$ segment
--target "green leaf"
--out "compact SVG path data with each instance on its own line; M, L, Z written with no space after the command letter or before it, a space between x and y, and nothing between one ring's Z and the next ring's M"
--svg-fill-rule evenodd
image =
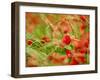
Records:
M60 32L56 32L57 35L60 35L56 38L59 40L61 40L63 38L63 34Z
M69 33L72 37L74 35L74 31L73 31Z
M85 30L85 32L89 32L89 27L86 27Z
M32 34L31 34L27 32L26 33L26 39L32 39L33 38Z
M55 52L56 52L62 55L66 55L65 49L66 50L65 48L56 47Z
M55 23L56 23L60 20L60 16L58 14L54 14L56 15L53 15Z
M41 19L44 20L45 20L46 16L45 14L40 14Z
M46 44L48 45L43 45L45 46L41 47L40 51L46 53L47 55L53 51L54 51L55 47L56 46L52 45Z
M48 57L47 56L45 53L41 52L38 50L34 49L31 47L27 46L26 49L27 56L28 55L32 56L30 55L34 54L37 59L38 57L38 60L43 60Z
M72 23L71 26L72 26L72 30L74 34L75 37L79 39L80 39L81 35L80 31L80 27L78 23L76 24L77 23Z
M73 50L74 48L75 47L71 44L64 47L69 50Z
M86 53L85 56L86 62L88 65L90 60L89 59L90 56L89 53Z
M26 46L26 51L27 55L31 55L34 51L33 50L30 46Z
M47 25L43 24L38 24L33 31L33 33L32 33L35 38L39 39L45 35L45 29Z
M38 41L34 41L31 47L34 49L38 49L37 50L41 47L42 47L42 44Z
M49 37L50 38L52 38L52 30L50 26L48 24L45 29L45 35Z
M68 58L68 63L70 63L72 59L70 58Z
M64 60L64 63L70 63L71 62L71 58L68 58Z

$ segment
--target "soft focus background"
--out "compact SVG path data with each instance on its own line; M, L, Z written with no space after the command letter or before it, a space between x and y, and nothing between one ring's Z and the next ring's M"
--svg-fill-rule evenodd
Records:
M16 1L24 1L35 2L48 3L63 4L78 5L96 6L98 6L98 14L100 14L100 0L1 0L0 5L0 80L17 80L14 78L13 78L9 75L11 74L10 72L11 68L10 70L11 66L11 2ZM89 80L99 80L100 78L100 62L98 62L98 65L99 69L97 74L85 74L71 75L57 76L43 77L31 78L27 78L17 79L18 80L86 80L84 79ZM99 49L100 45L98 45L98 61L100 61L100 53L99 55L100 50ZM100 34L100 23L98 23L98 34L99 36ZM100 37L98 36L98 44L100 44ZM98 22L100 22L100 16L98 16Z

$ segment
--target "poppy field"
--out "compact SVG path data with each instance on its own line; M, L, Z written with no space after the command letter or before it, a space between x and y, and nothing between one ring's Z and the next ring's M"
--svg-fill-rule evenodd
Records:
M26 14L25 18L26 20L25 25L26 23L26 49L26 67L35 67L48 66L52 66L75 65L89 64L90 60L90 39L90 32L89 15L85 15L71 14L60 14L42 13L37 13L28 12L24 13Z

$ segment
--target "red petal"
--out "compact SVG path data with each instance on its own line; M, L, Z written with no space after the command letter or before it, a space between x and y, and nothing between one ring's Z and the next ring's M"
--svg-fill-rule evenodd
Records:
M66 50L66 54L68 57L72 57L72 54L70 50Z
M86 61L87 60L83 57L79 57L81 58L79 59L81 63L85 63Z
M84 53L84 55L87 51L87 49L85 48L81 48L80 53Z
M80 16L81 20L86 21L86 16Z
M84 46L88 48L89 46L89 42L87 40L84 45L86 45Z
M70 62L71 65L75 65L79 64L73 57L71 64Z
M69 43L70 45L71 39L67 34L65 37L64 35L64 39L63 37L62 42L68 45Z
M82 23L80 27L83 31L86 27L84 23Z
M27 43L28 45L32 45L33 41L32 40L28 40Z

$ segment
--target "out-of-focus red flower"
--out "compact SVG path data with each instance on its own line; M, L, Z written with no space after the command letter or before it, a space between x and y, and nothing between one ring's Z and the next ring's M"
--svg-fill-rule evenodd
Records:
M45 36L43 37L42 38L42 42L46 43L44 42L50 42L50 38L46 36Z
M82 47L79 40L75 39L73 39L72 41L73 45L74 43L75 49L80 49Z
M33 41L31 40L27 40L27 44L30 45L32 45Z
M66 54L68 57L72 57L72 54L70 50L66 50Z
M80 27L82 31L83 30L86 28L86 27L84 23L82 23Z
M80 53L84 54L88 51L87 50L85 47L80 49Z
M70 45L71 39L69 35L68 35L67 35L63 37L62 42L68 45L69 43Z
M84 46L88 48L89 46L89 41L86 41L84 45L86 45Z
M81 63L85 63L86 61L85 57L79 57L80 64Z
M84 21L86 21L86 16L82 15L81 17L80 15L80 19Z
M78 61L77 61L73 58L70 63L70 65L75 65L79 64Z

